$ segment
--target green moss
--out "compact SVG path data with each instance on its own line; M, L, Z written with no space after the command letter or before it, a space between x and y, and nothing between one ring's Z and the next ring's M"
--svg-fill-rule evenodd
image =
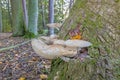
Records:
M57 59L53 60L51 73L50 74L48 80L54 80L57 76L57 79L55 80L94 80L92 79L99 80L109 80L109 77L105 76L104 76L106 68L105 67L104 60L107 58L100 58L99 56L99 59L96 60L96 59L89 59L84 62L80 62L79 60L77 61L71 61L68 63L65 62L60 59ZM104 65L102 65L100 66L97 62L97 60L98 60L101 59L100 63ZM99 74L96 73L99 71Z
M52 69L51 67L51 74L50 72L48 80L55 80L53 79L57 76L59 76L60 79L56 79L59 80L65 80L66 76L65 78L66 75L65 74L67 70L67 66L68 64L61 59L60 58L52 60L52 66L51 64ZM61 73L61 71L62 71L62 72ZM53 77L53 75L54 75L54 76Z
M27 31L24 36L24 38L25 38L31 39L36 37L38 36L33 33L28 31Z

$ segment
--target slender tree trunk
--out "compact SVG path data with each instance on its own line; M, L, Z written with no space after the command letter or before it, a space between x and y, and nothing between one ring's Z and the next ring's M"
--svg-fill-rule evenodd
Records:
M9 21L11 27L12 29L12 24L11 11L10 0L8 0L8 4L7 5L8 9Z
M74 2L74 0L70 0L69 7L70 10Z
M24 26L23 19L23 15L22 10L23 12L22 7L22 1L20 0L11 0L11 4L12 14L12 24L13 32L13 36L20 36L24 35Z
M29 18L28 25L28 31L33 34L36 35L38 34L37 30L38 31L37 25L38 27L38 0L29 0L28 14L28 20Z
M53 23L54 21L54 0L49 0L49 23ZM54 35L54 28L50 28L50 35Z
M24 18L26 30L28 30L28 15L26 5L26 0L22 0L23 11L24 13Z
M45 17L45 13L44 9L45 11L44 5L41 1L42 5L41 4L42 9L42 23L44 30L46 28L46 24Z
M0 1L0 32L2 32L2 12L1 5L2 7L1 3L1 0Z

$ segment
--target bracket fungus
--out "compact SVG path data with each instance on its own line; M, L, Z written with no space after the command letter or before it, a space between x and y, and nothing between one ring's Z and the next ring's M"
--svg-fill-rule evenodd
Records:
M53 59L59 57L67 56L68 57L72 57L76 55L77 53L77 47L82 47L80 48L84 47L87 47L91 45L91 43L86 41L80 40L65 40L67 41L61 40L56 40L58 39L53 40L53 44L49 45L48 45L43 41L40 39L32 39L31 43L32 45L33 50L39 55L44 58L49 59Z
M58 31L59 29L60 28L62 24L58 23L50 23L46 25L51 28L56 28Z
M62 40L55 39L53 42L53 44L57 45L61 45L65 46L65 42L66 41Z
M59 30L59 28L60 28L62 24L58 23L50 23L46 25L50 28L53 28ZM53 33L53 34L50 35L51 38L58 38L58 35L57 35Z
M65 45L71 47L75 47L79 48L88 47L92 45L90 42L82 40L66 40L65 43Z
M75 49L68 48L60 45L56 45L52 44L54 45L49 45L45 44L42 40L38 39L32 39L31 43L32 45L33 50L39 55L44 58L49 59L53 59L58 57L67 56L74 56L77 52L77 50Z

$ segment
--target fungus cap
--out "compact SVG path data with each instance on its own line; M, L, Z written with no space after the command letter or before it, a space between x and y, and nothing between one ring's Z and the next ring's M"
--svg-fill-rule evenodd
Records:
M65 41L63 40L59 40L57 39L53 41L53 44L61 45L65 45Z
M51 23L47 24L48 27L53 28L60 28L61 26L61 24L59 23Z
M88 47L92 45L90 42L82 40L66 40L65 43L66 46L71 47L82 47L80 48L84 47Z
M32 39L31 43L32 45L33 50L39 55L44 58L49 59L53 59L58 57L67 56L73 56L77 54L77 50L75 50L72 48L73 49L65 47L64 47L61 45L49 45L45 44L42 40L38 39Z

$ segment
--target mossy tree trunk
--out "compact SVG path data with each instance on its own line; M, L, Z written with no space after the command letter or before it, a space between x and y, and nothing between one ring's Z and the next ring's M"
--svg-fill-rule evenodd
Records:
M22 5L22 1L20 0L11 0L11 4L12 14L12 25L13 31L12 29L13 33L13 36L20 36L24 35L24 25L23 18Z
M28 31L30 34L37 35L38 33L38 27L37 29L38 25L38 0L29 0L28 14L28 20L29 18L28 23Z
M82 33L83 39L90 41L93 45L89 48L89 53L91 58L86 60L85 62L81 62L78 60L67 62L62 61L64 60L58 59L53 60L51 68L51 72L49 76L48 80L118 80L120 79L119 74L120 76L120 68L119 70L120 64L120 21L120 14L119 16L120 10L120 0L111 1L109 0L76 0L76 1L73 7L70 12L70 14L68 18L65 22L59 34L61 39L68 39L68 37L69 37L67 32L72 28L75 28L78 23L80 23L82 24L81 29L80 27Z

